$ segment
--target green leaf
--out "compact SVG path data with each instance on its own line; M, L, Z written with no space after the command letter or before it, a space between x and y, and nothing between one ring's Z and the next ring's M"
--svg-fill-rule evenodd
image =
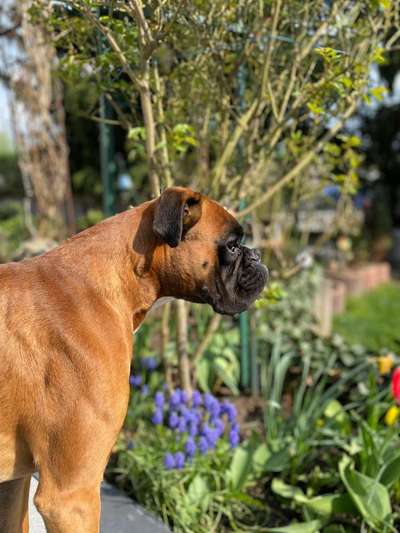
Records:
M128 139L134 141L142 141L146 139L146 131L144 127L134 127L129 129L128 134Z
M272 491L284 498L292 499L299 503L304 503L307 499L303 492L300 488L286 484L285 482L278 478L273 478L271 486Z
M339 59L342 54L342 52L329 47L318 47L320 48L315 48L314 51L319 55L328 63L329 63L338 59Z
M208 499L209 489L206 481L200 475L196 475L190 484L186 495L189 502L195 505L204 504L204 501Z
M228 473L228 477L230 480L232 487L236 489L240 489L244 485L248 479L251 473L252 469L253 451L248 448L244 448L243 446L239 446L235 451L232 459Z
M381 526L391 513L391 506L389 494L385 486L377 481L358 472L353 468L348 457L346 455L339 464L339 470L341 478L355 504L367 523L372 527Z
M378 101L382 101L382 100L387 92L387 91L386 87L382 86L378 86L371 89L370 88L370 93L372 97L376 99Z
M329 495L318 496L305 501L304 503L308 508L317 514L326 517L328 516L346 513L355 513L355 507L351 498L348 494L331 494Z
M231 498L233 499L241 502L252 507L254 507L261 510L265 510L265 502L257 499L245 493L241 492L233 492L235 493L231 493Z
M288 526L275 528L267 529L268 532L285 533L318 533L322 526L321 520L313 520L308 522L298 523L294 523Z
M220 378L229 388L235 395L239 394L238 383L237 375L236 375L234 367L225 359L222 357L218 357L213 361L214 365L215 371Z
M212 368L212 363L209 358L203 357L196 363L196 373L198 381L202 389L206 391L210 391L212 383L212 377L213 373Z
M270 451L265 443L261 443L256 449L253 455L253 467L254 471L260 473L264 471L267 462L271 455Z
M379 64L383 64L386 62L384 54L385 52L384 48L380 47L379 47L375 49L372 55L372 61L377 63Z
M284 449L272 454L265 464L265 470L272 472L280 472L286 468L289 464L290 460L290 455L287 449Z
M349 419L348 415L339 401L335 399L331 399L324 410L324 414L326 418L331 419L344 431L346 431L350 429Z
M400 479L400 455L399 455L390 461L385 464L382 472L380 478L380 482L384 485L388 487L392 485L392 484Z
M308 102L307 105L308 108L313 114L318 115L324 112L324 108L315 101L313 102Z

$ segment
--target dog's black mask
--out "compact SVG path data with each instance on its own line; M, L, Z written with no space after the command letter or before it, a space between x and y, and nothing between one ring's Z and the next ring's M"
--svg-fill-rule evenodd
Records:
M181 298L194 302L210 304L217 313L232 315L245 311L263 290L268 278L268 269L260 262L260 253L241 244L243 229L236 219L217 203L189 189L171 188L165 190L156 203L153 222L153 230L157 237L175 251L170 253L171 267L164 272L162 283L167 288L165 295ZM186 242L187 246L182 248L181 244ZM211 258L211 268L208 267ZM195 245L200 242L200 246Z
M268 270L266 266L261 263L260 254L257 250L251 249L238 243L239 238L230 240L219 245L219 264L214 273L214 278L215 290L210 294L212 307L217 313L232 315L245 311L256 299L263 289L268 279Z

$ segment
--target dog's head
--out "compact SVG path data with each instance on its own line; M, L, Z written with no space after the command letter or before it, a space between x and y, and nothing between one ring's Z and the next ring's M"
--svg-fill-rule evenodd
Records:
M243 230L240 224L224 207L207 197L190 189L174 187L165 190L155 202L153 220L153 230L157 238L159 275L163 296L171 296L185 299L192 302L209 303L216 312L230 315L242 312L258 297L268 279L268 269L260 262L260 254L242 244Z

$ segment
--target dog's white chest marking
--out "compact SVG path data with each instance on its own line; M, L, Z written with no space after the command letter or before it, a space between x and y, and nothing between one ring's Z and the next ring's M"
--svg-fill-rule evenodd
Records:
M157 299L154 303L150 308L148 312L148 314L152 312L162 306L166 304L175 300L175 298L173 297L164 297ZM142 323L133 331L133 335L134 334L140 329Z

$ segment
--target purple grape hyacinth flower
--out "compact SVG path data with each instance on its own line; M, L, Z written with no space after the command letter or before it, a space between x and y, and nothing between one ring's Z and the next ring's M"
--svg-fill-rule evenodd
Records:
M164 407L164 403L165 399L164 398L164 394L161 392L159 391L155 393L154 402L155 406L159 409L161 409Z
M174 455L168 452L168 453L165 454L164 459L164 466L166 470L170 470L174 468L175 468L176 464Z
M188 457L193 457L196 451L196 444L193 438L191 437L189 437L186 442L185 445L185 451Z
M180 417L177 428L177 430L179 433L183 433L186 432L187 425L186 421L184 417Z
M237 422L233 422L231 425L231 431L235 431L235 432L239 433L240 429L240 427L238 423Z
M217 417L220 415L221 411L220 403L219 403L217 399L210 407L209 412L210 413L212 417Z
M224 421L219 418L214 421L212 421L213 425L218 436L219 439L224 432Z
M179 419L178 415L174 412L172 412L169 417L168 422L169 427L172 429L176 429L179 423Z
M215 446L219 436L217 430L213 429L206 424L204 424L202 431L202 435L206 438L208 445L209 448L211 449L215 448Z
M136 375L132 374L129 379L130 384L134 387L140 387L140 386L142 383L142 376L140 375Z
M178 451L178 452L175 453L175 466L177 469L181 469L184 467L185 461L185 457L183 453Z
M202 395L198 390L194 390L192 394L192 407L197 408L195 407L199 407L202 403Z
M191 437L195 437L198 433L198 426L197 422L193 421L192 420L189 424L188 432Z
M181 391L180 389L176 389L171 393L169 402L171 410L176 408L180 405L181 401Z
M231 448L235 448L239 444L240 438L238 432L231 430L229 434L229 440Z
M144 369L151 371L155 369L158 365L157 359L154 357L144 357L141 362Z
M181 404L187 404L189 399L189 397L186 391L182 390L180 392L180 400Z
M207 411L210 409L216 399L213 395L207 392L204 395L204 405Z
M142 397L146 397L147 396L149 392L149 388L147 384L144 384L141 389L141 395Z
M198 445L200 453L203 455L208 451L208 443L206 437L202 436L201 435Z
M222 405L222 412L227 414L228 419L230 423L233 423L236 419L237 414L237 410L235 406L231 403L224 401Z
M163 414L162 410L158 409L157 408L154 412L152 417L151 420L154 425L161 425L163 422Z

